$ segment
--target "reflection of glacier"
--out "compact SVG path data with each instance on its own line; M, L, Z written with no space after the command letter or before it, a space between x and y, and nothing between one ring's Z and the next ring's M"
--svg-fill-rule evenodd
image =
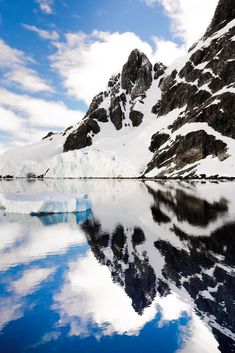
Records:
M65 268L61 281L56 280L52 297L51 309L60 316L51 327L51 332L46 332L36 344L44 344L51 337L56 340L62 333L64 327L69 327L68 336L86 337L95 336L100 339L114 334L139 337L150 322L155 322L156 329L168 325L172 322L178 322L178 348L179 352L206 353L222 352L226 353L235 351L234 344L235 315L233 302L234 298L234 267L235 201L233 197L233 183L170 182L106 181L49 181L30 183L30 192L54 190L58 192L77 193L87 193L92 203L92 212L81 214L50 215L38 217L8 215L0 218L0 271L6 271L19 264L30 265L37 275L33 278L27 266L16 280L12 278L8 290L11 294L13 306L7 298L0 303L0 323L3 327L7 322L24 316L25 297L36 290L54 276L61 267ZM0 183L0 191L7 192L14 187L21 192L28 192L24 182L17 181L17 186L6 182ZM56 254L64 254L63 260L58 262L54 260ZM187 319L187 327L180 327L182 316ZM77 255L69 256L71 249L75 249Z

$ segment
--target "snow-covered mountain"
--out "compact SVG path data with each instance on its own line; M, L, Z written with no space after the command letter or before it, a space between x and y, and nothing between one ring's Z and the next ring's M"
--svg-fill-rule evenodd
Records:
M56 134L49 133L43 140L37 143L8 151L0 157L0 175L22 177L32 176L51 177L215 177L235 177L235 5L234 0L220 0L216 9L214 17L206 33L189 51L186 55L167 68L162 63L157 63L153 66L145 55L136 49L131 53L121 72L110 78L106 90L95 96L83 120L76 125L68 128L62 133Z

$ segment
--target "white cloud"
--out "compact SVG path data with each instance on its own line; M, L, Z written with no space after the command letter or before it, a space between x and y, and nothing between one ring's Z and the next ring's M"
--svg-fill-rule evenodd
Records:
M0 131L9 132L7 133L11 132L20 131L18 130L22 127L22 123L18 116L15 113L0 106L0 116L1 122L0 127Z
M52 8L54 0L36 0L37 4L38 3L41 10L42 11L47 14L52 14L53 12L53 8Z
M218 0L163 0L142 0L149 6L153 6L156 4L161 4L164 8L167 15L171 19L172 31L174 35L182 39L187 46L188 47L192 45L196 41L203 35L211 20L213 16Z
M163 62L166 65L170 65L176 59L186 54L186 45L177 45L175 42L156 37L153 37L156 47L155 57L157 61Z
M54 90L45 80L40 77L36 71L28 67L27 65L34 62L33 59L25 55L25 53L17 49L13 48L8 45L2 40L0 38L0 50L1 54L0 59L0 68L4 73L3 77L8 84L13 82L17 84L19 88L31 92L51 92Z
M153 58L153 51L151 47L148 43L141 40L138 36L133 33L128 32L124 33L117 33L101 32L95 30L89 35L82 33L67 33L65 42L56 42L57 52L51 56L52 67L59 72L63 79L64 85L70 95L83 100L88 104L90 103L92 98L101 90L105 89L108 81L112 74L119 71L133 49L137 48L143 51L148 57Z
M0 87L0 132L9 134L9 139L8 144L0 144L0 154L5 152L6 149L20 145L38 141L50 130L60 130L75 124L81 120L84 114L82 111L68 109L66 105L63 102L33 98L27 95L13 93Z
M0 60L0 68L9 68L13 66L22 65L31 60L33 60L28 57L21 51L16 49L9 46L1 39L0 40L0 53L1 51Z
M80 121L84 114L82 111L69 109L63 102L36 98L34 98L27 94L19 94L13 93L9 90L0 87L0 132L9 134L8 143L1 143L0 148L0 153L2 153L8 148L13 147L27 143L34 142L40 139L45 135L49 128L56 130L63 129ZM0 48L1 52L0 61L0 68L3 74L2 84L12 85L30 93L44 92L49 93L53 92L53 88L45 80L40 77L36 71L28 67L28 63L33 63L33 60L21 51L7 45L4 41L0 39Z
M33 98L27 95L16 94L2 88L0 88L0 106L1 106L14 112L23 118L27 118L31 125L35 127L48 127L63 128L72 124L76 123L80 120L84 113L80 111L72 110L68 109L63 102L57 101L46 100L37 98Z
M53 88L44 80L38 76L37 72L35 70L24 67L20 67L18 68L17 68L7 72L4 76L5 80L9 83L16 83L19 88L24 90L28 92L53 92Z
M59 39L60 36L59 35L55 30L49 31L44 30L37 27L33 25L31 25L23 24L23 27L28 30L34 32L38 34L41 38L49 40L55 40Z

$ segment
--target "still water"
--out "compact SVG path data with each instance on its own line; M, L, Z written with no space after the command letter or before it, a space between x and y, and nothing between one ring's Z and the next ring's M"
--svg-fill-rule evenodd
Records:
M16 180L0 182L0 194L50 192L70 194L76 193L87 194L92 204L92 210L83 213L36 216L0 213L0 353L74 352L85 353L170 353L175 352L194 353L235 352L235 182L158 182L91 180L54 180L34 181Z

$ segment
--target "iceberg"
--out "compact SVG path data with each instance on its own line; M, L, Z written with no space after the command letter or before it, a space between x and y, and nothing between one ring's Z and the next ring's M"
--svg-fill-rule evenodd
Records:
M13 194L0 194L0 211L7 213L30 214L34 215L41 214L69 213L85 212L91 209L91 202L88 195L68 194L48 193L44 193L22 194L15 193Z

